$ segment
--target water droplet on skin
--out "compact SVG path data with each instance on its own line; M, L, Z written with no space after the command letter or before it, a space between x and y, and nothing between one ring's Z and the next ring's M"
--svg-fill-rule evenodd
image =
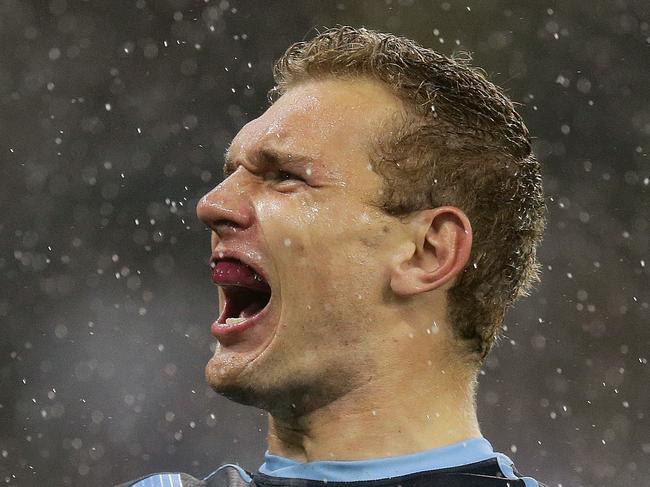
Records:
M366 223L366 224L370 223L370 216L366 213L365 212L360 214L359 219L362 223Z

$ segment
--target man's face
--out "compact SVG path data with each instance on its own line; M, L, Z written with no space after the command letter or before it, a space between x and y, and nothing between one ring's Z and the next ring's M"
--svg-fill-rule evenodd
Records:
M391 347L383 331L396 324L390 303L389 273L398 231L396 220L385 215L371 203L380 199L381 178L370 169L369 147L380 126L399 109L399 101L380 85L370 81L323 80L302 83L287 92L261 116L247 124L235 137L228 152L233 173L200 200L197 210L199 217L212 228L212 253L227 249L239 251L264 272L272 292L265 317L252 327L222 336L217 332L219 344L206 369L206 379L215 390L238 401L268 409L284 404L302 410L325 404L373 376L378 356ZM220 311L224 308L225 292L219 289ZM299 180L279 171L295 174Z

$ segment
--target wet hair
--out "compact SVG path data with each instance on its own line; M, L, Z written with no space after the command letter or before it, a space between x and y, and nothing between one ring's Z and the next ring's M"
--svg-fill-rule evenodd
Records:
M478 68L470 66L471 56L462 51L448 57L402 37L349 26L339 26L316 35L313 39L291 45L274 66L275 87L270 93L271 102L292 87L306 80L367 78L381 82L402 101L405 112L379 131L370 157L373 169L384 179L379 204L387 214L401 218L419 210L449 205L460 208L469 218L473 231L473 245L469 262L448 293L448 318L458 343L472 363L480 365L499 335L506 310L519 298L527 295L539 278L540 266L536 257L536 247L540 244L545 224L545 207L539 163L532 153L529 133L510 99Z

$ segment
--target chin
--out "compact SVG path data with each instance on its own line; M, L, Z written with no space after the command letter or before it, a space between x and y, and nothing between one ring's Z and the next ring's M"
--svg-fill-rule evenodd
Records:
M250 362L243 363L234 359L224 360L218 349L214 356L207 364L205 373L207 382L215 392L237 403L258 408L267 411L276 418L290 418L307 414L332 402L360 385L332 370L328 374L319 368L313 371L299 366L294 369L279 366L285 361L270 360L263 365L256 363L254 368Z
M250 375L249 364L246 360L236 356L224 357L224 355L230 355L226 352L222 352L218 347L216 353L208 362L205 369L205 375L207 383L217 392L221 394L226 388L243 386L247 381L247 376Z
M217 393L235 402L249 406L261 407L268 402L263 399L265 395L262 384L265 380L255 371L259 368L258 364L252 364L256 357L255 354L234 353L218 348L214 355L207 364L205 370L205 375L208 385ZM264 373L268 377L268 372Z
M220 395L232 401L242 405L254 407L271 412L276 410L280 407L281 396L276 391L262 388L255 381L247 380L241 376L233 377L229 377L220 373L215 376L210 369L210 363L206 368L206 374L207 382L214 391Z

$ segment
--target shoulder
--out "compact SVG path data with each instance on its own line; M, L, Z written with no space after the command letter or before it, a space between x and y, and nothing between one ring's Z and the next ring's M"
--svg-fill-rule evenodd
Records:
M199 479L185 473L167 472L150 474L133 480L116 485L115 487L248 487L251 482L251 475L238 465L231 464L227 464L220 467L203 479Z
M245 487L251 485L251 474L238 465L232 464L224 464L205 478L206 487Z

